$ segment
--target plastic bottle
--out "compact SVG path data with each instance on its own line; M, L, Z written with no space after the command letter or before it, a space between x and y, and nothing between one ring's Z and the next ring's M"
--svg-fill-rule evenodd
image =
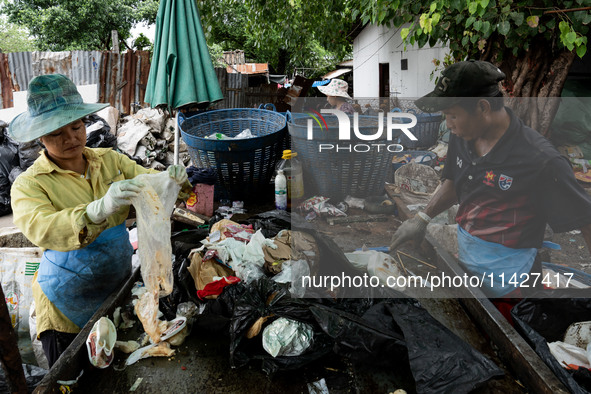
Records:
M285 176L283 170L279 169L275 178L275 203L278 210L287 210L287 202L288 198L287 193L287 181Z
M287 180L287 204L290 209L292 201L302 199L304 195L304 187L302 166L299 160L296 159L297 153L290 150L283 150L282 160L277 164L277 170L283 170Z

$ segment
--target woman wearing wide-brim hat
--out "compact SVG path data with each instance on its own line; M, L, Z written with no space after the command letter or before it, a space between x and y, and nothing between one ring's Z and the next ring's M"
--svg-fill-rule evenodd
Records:
M332 79L328 85L324 86L317 86L320 92L327 96L327 100L331 106L336 109L344 112L349 115L352 115L355 111L354 107L346 100L351 98L348 93L348 83L342 80L336 79Z
M39 141L45 148L32 166L15 180L11 189L11 194L14 223L32 243L44 249L42 260L31 286L35 303L37 331L50 366L53 364L102 303L130 275L133 250L124 223L129 211L130 199L141 191L142 184L133 179L138 175L153 172L138 165L127 157L108 148L86 148L86 131L83 118L109 105L84 103L75 85L64 75L52 74L35 77L30 83L27 96L28 110L15 118L10 124L9 132L14 139L20 142ZM177 183L182 184L188 179L183 166L170 166L168 172Z

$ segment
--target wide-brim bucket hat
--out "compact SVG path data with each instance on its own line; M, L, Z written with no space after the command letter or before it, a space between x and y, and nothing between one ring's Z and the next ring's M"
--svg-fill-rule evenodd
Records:
M335 96L340 97L351 98L348 93L348 82L338 79L332 79L328 85L324 86L318 86L319 91L327 96Z
M64 75L59 74L40 75L31 80L27 93L28 110L14 118L9 127L9 133L13 139L19 142L29 142L48 134L86 116L101 110L110 105L103 103L84 103L74 83Z

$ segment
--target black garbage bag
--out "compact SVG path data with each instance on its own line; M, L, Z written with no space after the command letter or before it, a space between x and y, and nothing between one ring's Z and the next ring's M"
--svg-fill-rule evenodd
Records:
M205 307L203 311L196 320L195 324L198 329L207 331L213 333L221 334L230 337L230 327L231 321L237 300L239 300L243 293L246 291L247 287L241 283L227 286L223 289L222 293L215 299L205 301Z
M40 155L40 153L43 148L41 144L36 140L28 142L20 143L18 147L19 162L19 166L23 172L30 167Z
M559 379L572 393L591 393L591 382L588 371L582 370L574 372L564 369L551 353L547 343L562 340L567 329L572 323L591 320L591 298L578 298L579 297L589 297L588 288L578 290L544 290L544 298L536 298L536 294L520 302L512 309L511 314L516 328Z
M267 238L274 238L282 229L291 229L292 227L291 216L289 212L282 210L272 210L254 216L245 221L249 224L252 224L255 231L260 229L262 234Z
M358 316L338 308L316 305L309 307L319 324L328 335L335 340L335 353L346 357L359 364L375 364L395 368L408 363L415 380L417 393L467 393L491 378L503 375L502 370L491 361L452 333L434 318L413 299L396 298L387 300L369 300L358 299L357 311L363 314ZM352 308L351 301L346 307ZM367 308L374 301L374 305Z
M18 144L11 139L8 134L8 125L0 120L0 216L1 216L11 213L10 198L10 190L12 182L10 180L10 175L14 168L19 167L18 152Z
M117 143L117 137L110 131L111 129L107 122L101 117L95 114L93 114L84 118L84 122L87 130L87 136L86 147L99 148L115 147Z
M246 286L243 282L226 287L216 300L208 300L203 312L195 322L198 328L218 333L223 332L228 334L230 341L230 362L233 367L240 367L252 362L259 361L264 372L271 375L279 371L299 369L331 353L332 341L314 323L314 319L308 308L309 304L306 300L292 299L286 286L276 283L268 278L262 278ZM261 335L265 327L279 317L283 317L307 323L314 327L314 341L310 348L300 356L281 356L273 357L262 348ZM245 337L252 325L261 317L270 317L262 327L258 335L250 339Z
M230 333L231 342L230 347L230 360L233 366L240 366L244 364L248 361L249 357L240 353L239 346L244 339L247 332L258 319L270 316L284 317L290 319L310 324L314 324L314 318L309 309L309 303L305 300L291 298L288 287L263 277L248 285L245 290L235 302L231 320Z
M190 300L198 305L199 301L196 295L196 291L193 279L188 271L188 267L191 263L188 257L190 250L201 246L201 240L205 238L208 234L208 229L195 229L182 231L172 234L171 238L172 248L174 259L172 268L173 274L173 292L167 296L160 299L159 306L160 311L164 314L167 320L173 320L176 316L176 311L179 304Z
M46 369L33 365L26 364L22 364L28 390L28 392L33 392L33 391L48 372ZM4 369L0 367L0 393L8 393L9 391L8 383L6 379Z

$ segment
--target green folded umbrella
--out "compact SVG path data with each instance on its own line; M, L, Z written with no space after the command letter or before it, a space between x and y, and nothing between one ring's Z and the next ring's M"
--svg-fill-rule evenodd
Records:
M189 104L210 104L223 99L222 94L209 53L196 4L194 0L161 0L156 21L156 31L154 49L144 101L155 107L161 105L166 105L174 109Z

